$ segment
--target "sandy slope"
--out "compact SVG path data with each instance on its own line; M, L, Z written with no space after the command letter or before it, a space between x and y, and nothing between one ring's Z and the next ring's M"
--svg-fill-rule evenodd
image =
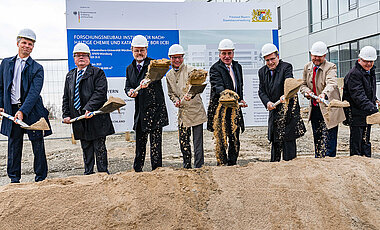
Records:
M222 167L206 167L196 170L175 169L166 167L155 171L142 173L124 172L112 175L97 174L89 176L79 176L51 179L38 183L10 184L0 187L0 229L215 229L380 229L380 159L372 159L361 157L339 157L330 159L299 158L293 161L276 163L262 162L250 163L246 166Z

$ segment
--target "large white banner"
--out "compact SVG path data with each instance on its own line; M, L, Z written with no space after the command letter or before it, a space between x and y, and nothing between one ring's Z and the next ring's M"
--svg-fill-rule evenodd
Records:
M278 46L278 38L276 8L275 1L268 1L264 3L207 3L194 2L174 3L139 2L101 1L67 0L67 25L69 68L75 68L71 53L75 44L81 42L88 44L91 50L91 63L105 71L109 85L108 95L120 97L126 101L127 105L123 107L120 114L115 112L111 114L116 131L121 132L131 130L133 125L134 99L128 98L124 92L125 76L125 69L133 60L130 44L133 37L139 34L146 36L149 42L148 56L152 58L167 58L168 48L173 44L180 43L186 50L185 63L207 70L219 59L217 47L220 40L228 38L236 43L235 58L243 67L244 89L244 98L250 107L243 109L246 126L260 126L267 125L268 114L257 95L258 87L258 69L263 65L263 61L260 57L260 47L266 43L272 42ZM168 97L166 97L166 104L168 108L170 123L164 130L177 130L176 109ZM208 105L210 89L208 85L202 96L206 109ZM164 91L167 96L166 82L163 78Z

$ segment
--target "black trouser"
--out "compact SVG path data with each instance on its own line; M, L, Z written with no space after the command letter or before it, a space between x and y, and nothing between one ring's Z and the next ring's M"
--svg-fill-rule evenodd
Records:
M283 152L283 160L288 161L293 159L296 158L296 140L290 140L292 141L273 142L272 141L271 152L271 162L280 161L281 157L281 153Z
M237 127L237 128L234 134L232 128L231 113L231 108L227 109L226 118L226 132L228 140L228 155L227 157L226 150L223 146L225 145L221 145L219 156L220 158L220 164L223 165L227 165L231 166L232 165L236 165L238 156L239 154L240 146L239 135L240 131L240 127ZM215 140L222 144L223 140L222 140Z
M324 119L319 106L313 106L311 113L311 121L313 133L314 141L315 153L315 157L318 158L327 156L334 157L336 156L338 126L334 127L330 129L327 129Z
M370 139L371 125L366 125L368 126L350 126L350 156L357 155L369 157L371 157L371 146Z
M143 168L146 152L146 147L148 136L149 134L150 140L150 154L152 170L154 170L159 167L162 167L162 127L148 131L144 132L142 130L140 122L139 121L136 130L136 145L134 165L134 170L137 172L141 172Z
M190 142L191 130L192 128L193 134L194 157L194 166L195 168L199 168L203 166L204 162L203 138L203 124L198 125L190 127L183 127L183 125L179 126L179 138L180 146L183 157L183 167L186 168L191 168L191 147Z
M12 122L12 129L10 137L8 139L8 152L7 173L12 183L18 183L21 178L21 163L23 143L23 138L25 131L18 125ZM44 142L43 137L35 140L31 140L34 157L34 163L35 181L43 181L47 176L48 169L46 157L45 153ZM12 105L12 115L13 117L20 107Z
M105 143L106 139L106 137L102 137L97 139L89 141L85 140L80 140L81 142L81 146L83 151L83 155L85 171L84 174L87 175L92 174L94 173L94 169L95 159L96 157L96 164L98 172L105 172L109 173L108 170L108 166L107 151Z

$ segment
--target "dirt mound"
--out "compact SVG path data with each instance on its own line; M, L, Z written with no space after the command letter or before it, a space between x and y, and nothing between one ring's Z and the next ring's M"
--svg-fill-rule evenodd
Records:
M168 168L162 168L155 171L142 173L126 172L111 175L99 174L47 180L39 183L11 184L0 187L0 229L7 229L380 229L380 160L361 157L339 157L321 159L301 158L288 162L271 163L267 162L255 162L243 167L206 167L196 170L188 170Z

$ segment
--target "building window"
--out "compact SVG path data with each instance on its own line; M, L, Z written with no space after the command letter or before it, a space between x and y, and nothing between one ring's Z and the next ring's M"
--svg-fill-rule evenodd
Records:
M349 10L351 10L356 9L358 5L357 0L348 0L349 2Z
M281 28L281 9L279 5L277 8L278 25L278 30L282 29Z
M321 20L325 20L325 19L329 18L328 5L328 0L321 0Z
M375 62L375 66L380 66L380 43L378 42L380 39L380 34L377 35L352 41L338 45L332 46L328 48L329 52L327 56L327 59L337 65L338 71L337 73L339 78L344 78L349 71L355 64L358 59L358 55L362 47L369 45L373 47L377 50L378 59ZM376 78L379 83L380 81L380 69L376 67Z

